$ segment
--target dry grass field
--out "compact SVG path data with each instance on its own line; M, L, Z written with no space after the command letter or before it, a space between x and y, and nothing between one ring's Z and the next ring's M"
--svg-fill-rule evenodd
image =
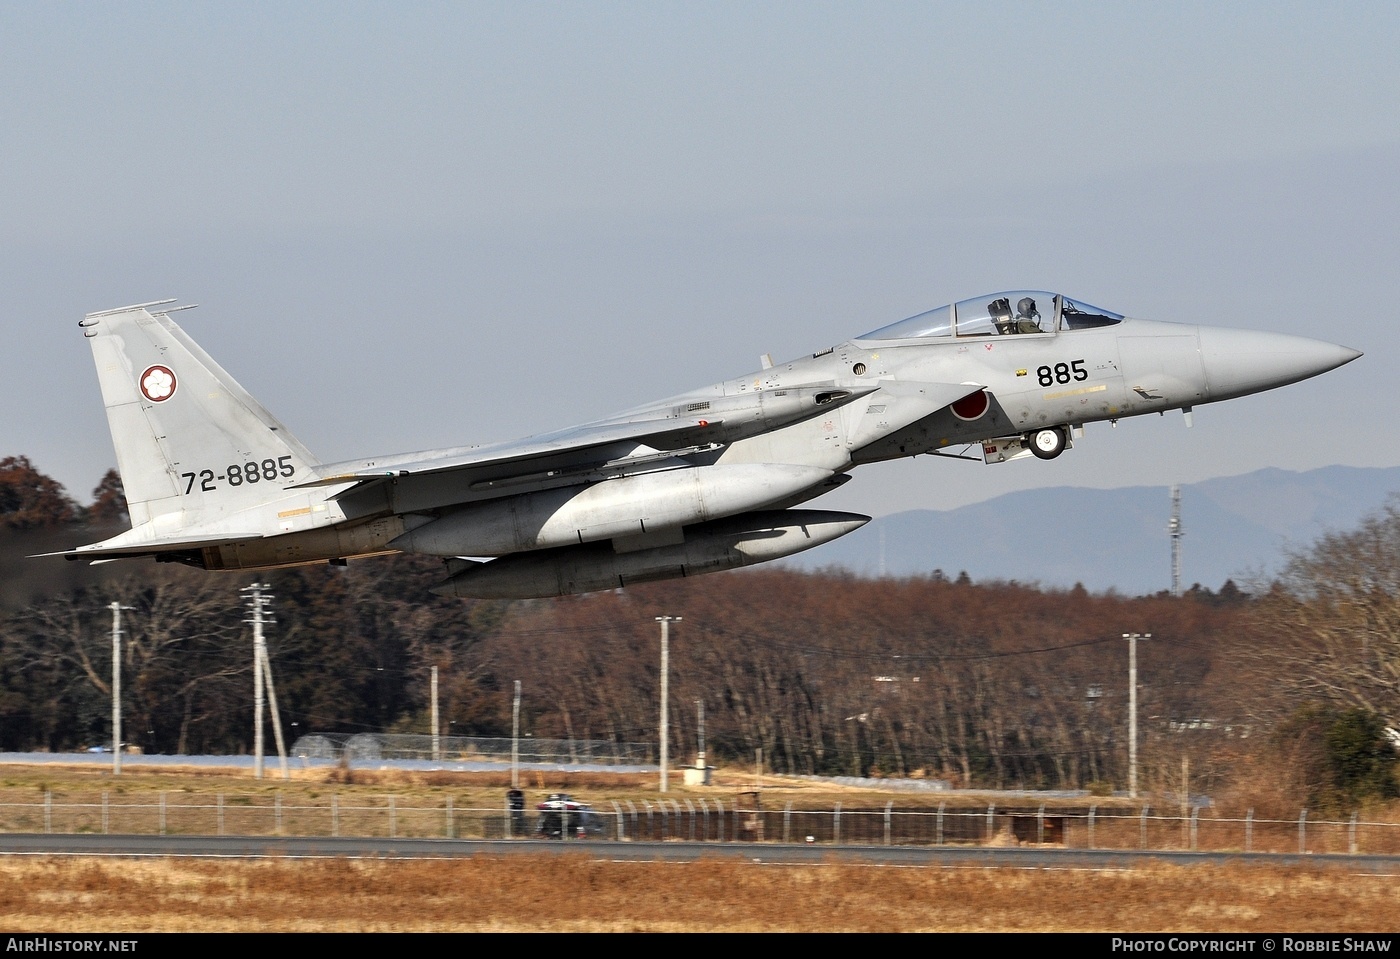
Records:
M245 770L196 767L137 766L127 762L121 776L115 778L107 765L0 765L0 832L17 830L16 824L5 819L8 804L39 804L47 793L57 802L97 803L105 792L113 804L154 802L162 792L173 802L183 799L212 801L216 794L223 794L230 804L268 805L277 794L289 805L324 805L333 793L347 803L371 804L393 794L407 806L439 806L449 795L458 806L500 809L511 781L508 768L498 772L414 771L347 769L332 767L292 768L287 779L278 774L275 762L270 762L264 779L255 779ZM566 791L581 800L603 805L609 800L657 803L657 775L592 772L541 773L524 770L521 784L531 805L553 791ZM867 792L821 782L771 776L762 777L765 805L779 805L794 799L806 808L828 808L835 802L894 800L897 805L927 804L927 797ZM668 796L673 799L709 797L731 803L738 788L747 788L757 777L740 771L719 771L711 787L686 787L673 775Z
M786 866L714 860L684 864L611 862L576 854L441 861L327 860L240 860L0 859L0 925L11 931L80 932L261 931L844 931L1371 932L1400 930L1400 885L1394 877L1355 875L1340 870L1156 865L1109 872L878 867L841 864Z
M1108 871L875 866L838 862L795 866L712 858L690 863L609 861L606 843L588 843L565 855L483 856L460 860L244 860L0 857L0 926L13 931L78 932L249 931L973 931L1400 932L1400 880L1336 868L1152 864ZM304 772L289 780L252 780L244 774L131 767L117 780L101 769L0 766L0 846L5 831L34 831L35 806L48 794L57 801L84 802L107 793L113 802L221 794L230 809L241 799L254 804L277 792L286 804L314 803L333 791L347 805L393 793L405 804L429 805L450 794L460 809L475 804L498 808L508 779L504 774ZM575 775L567 779L531 778L527 785L531 805L542 791L566 789L589 801L657 799L655 778ZM914 800L795 781L764 783L764 804L798 801L802 807ZM710 795L730 797L752 777L737 772L711 789Z

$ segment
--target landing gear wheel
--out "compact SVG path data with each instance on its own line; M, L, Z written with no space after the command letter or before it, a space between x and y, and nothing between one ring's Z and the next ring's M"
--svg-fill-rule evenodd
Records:
M1029 437L1029 448L1036 457L1045 460L1055 459L1066 447L1066 435L1064 429L1059 427L1053 427L1033 431Z

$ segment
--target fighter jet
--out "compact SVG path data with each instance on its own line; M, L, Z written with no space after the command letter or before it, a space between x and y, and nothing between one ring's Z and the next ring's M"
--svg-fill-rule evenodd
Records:
M804 505L845 482L855 467L927 453L997 464L1024 458L1052 459L1071 447L1087 423L1180 409L1190 418L1193 407L1290 384L1341 366L1363 354L1355 350L1297 336L1133 319L1059 294L1015 290L966 299L862 334L835 346L747 374L586 424L509 443L443 449L323 464L173 322L173 299L88 314L79 324L93 352L133 528L115 537L53 555L96 561L146 556L212 570L250 570L320 563L398 552L442 557L447 578L432 591L447 596L513 598L567 595L751 565L791 555L843 536L870 521L868 516L810 508Z

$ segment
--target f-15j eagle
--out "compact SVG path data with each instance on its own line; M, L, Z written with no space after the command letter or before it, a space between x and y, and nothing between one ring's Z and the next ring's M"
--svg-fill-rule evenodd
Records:
M215 570L273 568L400 552L442 556L448 577L432 591L459 597L538 597L571 594L740 567L788 556L843 536L870 521L867 516L802 507L845 481L857 465L977 445L986 464L1032 456L1050 460L1071 446L1085 423L1197 406L1282 386L1334 369L1362 355L1356 350L1290 335L1133 319L1055 293L1018 290L974 297L896 322L825 350L631 410L600 421L515 441L323 464L172 321L173 299L88 314L79 324L93 351L133 528L115 537L54 555L91 561L143 556Z

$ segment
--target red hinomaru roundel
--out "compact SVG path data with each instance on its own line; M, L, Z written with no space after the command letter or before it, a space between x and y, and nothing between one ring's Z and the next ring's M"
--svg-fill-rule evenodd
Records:
M148 368L143 372L139 380L140 389L142 393L148 400L157 403L167 400L174 395L177 385L176 377L172 370L164 366L156 365Z
M961 399L951 405L951 410L956 417L965 421L976 420L986 413L989 407L989 399L986 391L982 390Z

